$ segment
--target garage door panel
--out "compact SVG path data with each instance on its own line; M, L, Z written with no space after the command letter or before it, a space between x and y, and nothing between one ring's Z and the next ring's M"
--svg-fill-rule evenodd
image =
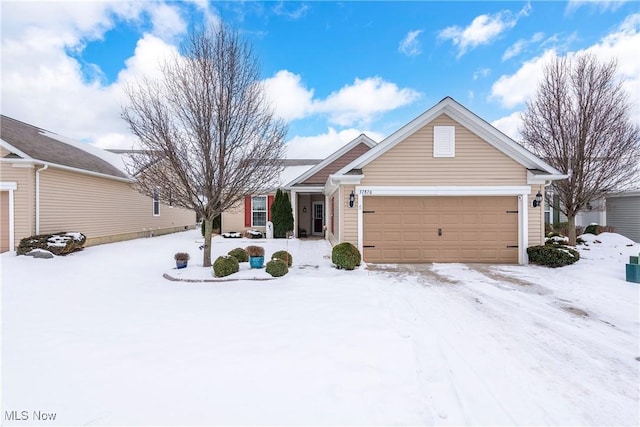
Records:
M516 246L518 241L517 231L518 217L517 211L518 201L516 196L507 197L364 197L364 211L375 211L364 215L364 246L375 246L364 250L364 260L370 262L503 262L516 263L518 256L517 247L510 248L506 246ZM383 228L372 233L371 228ZM443 232L438 235L438 228Z

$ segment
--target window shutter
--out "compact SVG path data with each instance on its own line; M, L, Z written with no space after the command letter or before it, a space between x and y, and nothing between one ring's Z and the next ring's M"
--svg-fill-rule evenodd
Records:
M433 139L434 143L433 150L433 157L455 157L455 126L434 126L434 132Z
M274 196L272 195L268 195L267 200L267 220L270 221L271 221L271 208L274 201Z
M251 225L251 217L252 213L251 206L251 197L246 195L245 200L244 206L244 210L245 218L244 216L245 227L250 227Z

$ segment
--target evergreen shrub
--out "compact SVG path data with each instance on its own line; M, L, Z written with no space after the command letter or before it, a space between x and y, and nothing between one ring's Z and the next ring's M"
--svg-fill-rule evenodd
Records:
M575 263L580 259L580 255L578 251L568 247L559 245L546 245L542 246L532 246L526 249L529 257L529 262L533 264L554 268L561 267Z
M272 256L271 259L278 259L286 262L288 267L291 267L292 265L293 258L291 254L286 251L283 250L275 252Z
M35 249L41 249L46 250L56 255L66 255L73 252L78 251L83 249L86 242L86 236L81 233L75 232L61 232L57 233L36 235L21 239L17 249L17 255L23 255Z
M266 264L266 272L274 277L279 277L283 276L288 273L288 269L287 264L284 260L278 259L273 259Z
M333 247L332 252L332 262L339 268L343 268L347 270L352 270L361 263L361 255L358 249L352 244L347 242L343 242Z
M213 266L215 277L225 277L230 275L239 271L239 262L235 257L231 256L221 256L216 259Z
M231 256L235 257L238 261L239 262L248 262L249 258L248 252L245 249L241 248L236 248L228 252L228 255Z

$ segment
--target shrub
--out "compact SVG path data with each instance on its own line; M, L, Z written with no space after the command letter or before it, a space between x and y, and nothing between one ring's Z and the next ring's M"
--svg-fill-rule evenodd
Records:
M263 247L251 245L246 248L247 254L248 252L249 257L264 257L265 252Z
M591 234L596 235L600 234L600 228L598 224L596 223L594 223L587 226L584 231L585 234Z
M557 233L550 233L550 234L545 240L545 244L548 245L566 245L568 242L568 237L563 236Z
M81 233L75 232L60 232L58 233L37 235L21 239L17 251L17 255L23 255L35 249L41 249L49 251L55 255L66 255L75 251L82 250L86 242L86 236Z
M287 264L284 260L278 259L273 259L266 264L266 272L274 277L279 277L283 276L288 273L288 269Z
M189 261L190 257L191 256L187 253L183 252L179 252L174 255L174 259L177 261Z
M239 271L239 262L235 257L231 256L221 256L216 259L213 266L215 277L225 277L230 275Z
M291 254L286 251L283 250L275 252L272 256L271 259L278 259L286 262L288 267L291 267L293 258Z
M213 220L212 229L212 233L219 233L221 230L221 215L217 215ZM205 234L205 225L204 218L201 222L201 234L203 238Z
M292 231L294 222L292 208L288 194L278 188L273 203L271 206L271 219L273 224L274 238L285 238L288 232Z
M248 252L244 249L242 248L236 248L228 252L228 255L231 256L235 257L239 262L248 262L249 258Z
M554 268L569 265L577 262L580 258L579 253L575 250L566 246L554 245L547 245L543 246L534 246L527 248L527 255L528 253L530 263Z
M339 268L343 268L347 270L352 270L361 263L361 256L359 250L352 244L347 242L343 242L333 247L332 252L332 262Z

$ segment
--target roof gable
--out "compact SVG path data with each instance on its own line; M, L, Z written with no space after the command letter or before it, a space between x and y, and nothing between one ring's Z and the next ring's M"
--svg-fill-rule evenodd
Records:
M450 97L446 97L437 104L386 138L375 147L339 170L335 175L343 175L354 169L361 169L372 161L379 157L441 115L445 114L478 136L483 140L528 169L536 169L544 171L551 175L561 175L561 173L488 123Z
M286 187L290 187L296 185L316 185L323 186L329 175L335 172L370 150L371 148L376 146L376 142L362 133L353 140L348 143L300 176L288 183Z
M128 179L127 173L115 165L120 157L115 157L109 161L104 158L116 155L86 144L66 139L58 135L3 115L0 120L2 141L6 149L24 159L38 161L52 165L56 165L109 176L121 179Z

